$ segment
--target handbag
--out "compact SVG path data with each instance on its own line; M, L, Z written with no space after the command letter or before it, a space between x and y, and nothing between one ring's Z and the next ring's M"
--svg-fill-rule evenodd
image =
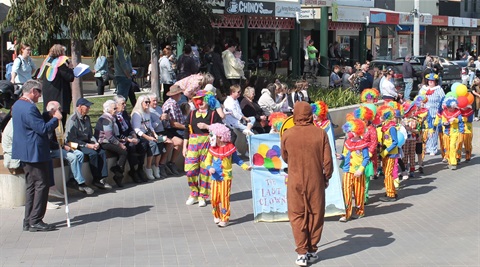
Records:
M102 75L102 78L105 85L108 85L109 83L110 78L108 73L106 73Z

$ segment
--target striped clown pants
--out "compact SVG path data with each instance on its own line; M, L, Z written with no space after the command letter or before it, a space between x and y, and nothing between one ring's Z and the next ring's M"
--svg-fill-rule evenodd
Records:
M210 191L210 176L208 170L206 170L205 160L207 155L210 144L208 135L191 134L188 141L187 153L185 159L185 170L189 186L191 191L190 196L194 197L198 197L206 199L209 197Z

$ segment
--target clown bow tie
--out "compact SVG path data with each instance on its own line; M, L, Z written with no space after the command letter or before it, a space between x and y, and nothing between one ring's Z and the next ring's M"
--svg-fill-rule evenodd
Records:
M196 118L200 118L198 117L202 116L200 117L205 118L207 116L207 112L206 110L202 111L203 110L197 110L196 114Z

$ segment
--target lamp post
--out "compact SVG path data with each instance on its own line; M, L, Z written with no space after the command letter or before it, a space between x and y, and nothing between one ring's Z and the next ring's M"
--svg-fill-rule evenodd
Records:
M414 0L414 9L412 12L414 16L414 25L413 44L413 51L415 56L418 56L420 53L419 49L420 47L420 25L419 19L420 15L419 10L419 0Z

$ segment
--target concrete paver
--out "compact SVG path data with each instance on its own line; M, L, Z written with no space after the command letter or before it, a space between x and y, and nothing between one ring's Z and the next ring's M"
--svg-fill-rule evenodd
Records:
M185 176L175 177L142 185L127 184L125 188L106 192L97 192L92 197L74 193L70 199L71 228L66 228L64 207L58 210L48 210L45 219L46 223L56 223L59 230L47 233L22 232L23 208L0 209L0 266L229 266L293 266L296 255L289 222L269 223L253 223L253 216L250 173L235 166L231 201L231 224L225 229L218 228L213 222L210 205L203 208L184 205L189 191ZM456 171L448 170L446 164L440 162L440 156L426 156L425 175L405 181L397 202L385 203L377 201L384 193L382 179L371 181L371 198L364 218L343 223L338 223L338 217L327 218L319 250L321 260L311 266L480 266L480 210L479 206L480 140L480 123L475 122L474 157L470 163L461 163ZM336 145L343 144L341 138Z

